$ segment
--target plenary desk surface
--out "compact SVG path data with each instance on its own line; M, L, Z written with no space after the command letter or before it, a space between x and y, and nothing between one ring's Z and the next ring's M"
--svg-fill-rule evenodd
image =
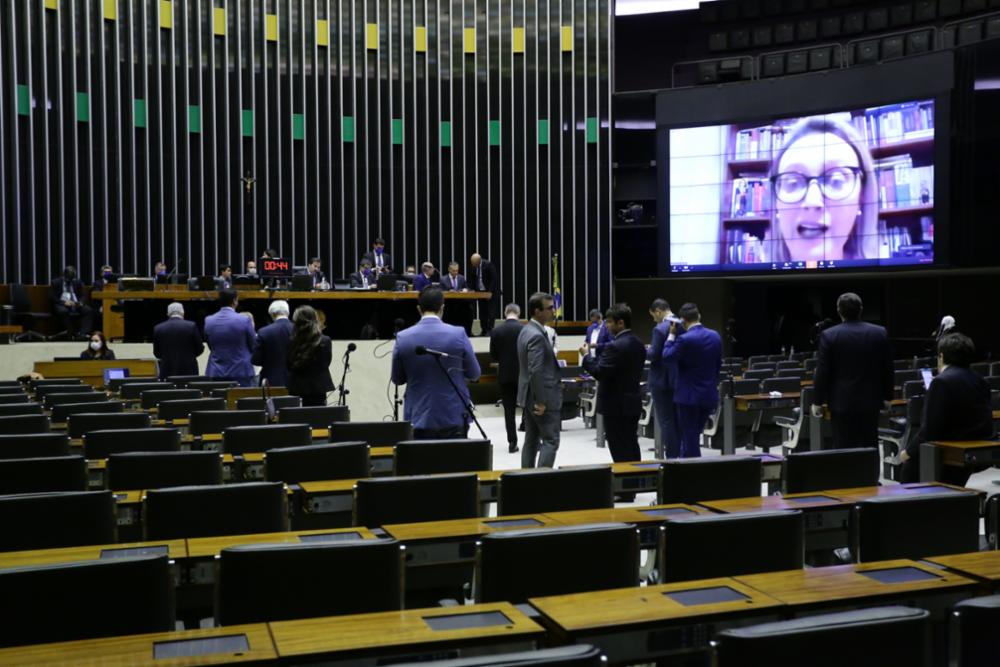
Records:
M737 410L742 411L748 411L752 409L768 409L794 407L794 404L789 404L800 398L800 392L782 392L780 396L772 396L768 393L737 395L733 396L734 403Z
M154 555L164 552L172 559L182 559L188 555L186 542L182 539L83 546L47 549L4 552L0 554L0 569L76 562L111 558L138 555Z
M254 300L332 300L336 301L351 300L367 300L386 301L417 300L419 293L415 291L400 292L392 291L350 291L344 290L322 291L289 291L279 290L273 291L262 290L239 290L239 301ZM194 300L213 301L218 299L218 291L197 291L182 289L121 291L115 290L96 291L91 294L91 300L154 300L189 301ZM450 300L482 300L491 298L491 292L468 292L446 291L443 296Z
M512 643L527 644L529 648L546 634L540 626L508 602L455 607L420 609L275 622L269 625L280 658L326 654L333 659L376 655L419 655L428 650L452 647ZM431 623L451 625L442 629L434 629Z
M325 540L320 537L308 538L312 536L330 536L329 540L333 542L343 539L375 539L375 535L365 527L353 527L348 528L249 534L214 537L192 538L187 539L187 553L190 558L207 558L217 556L223 549L234 546L264 544L299 544Z
M941 565L955 572L995 584L1000 583L1000 551L994 550L942 556L935 556L925 559L931 562Z
M266 623L184 631L145 634L8 648L0 650L0 665L143 665L172 667L274 661L278 656ZM226 641L233 641L236 646L225 646Z
M890 485L827 490L779 496L758 496L723 500L703 501L696 504L723 513L796 509L811 509L849 505L869 498L891 496L902 496L965 490L960 487L951 486L938 483L912 483L914 484Z
M393 537L407 543L414 542L472 538L498 531L556 527L564 525L542 514L534 515L515 515L498 517L461 519L400 524L389 524L382 527L384 531Z
M913 496L937 493L962 492L972 492L972 490L961 487L940 483L917 482L917 483L896 484L877 486L840 489L833 489L822 492L824 493L853 503L873 498Z
M736 576L735 579L788 605L807 607L828 606L832 603L889 602L891 597L933 593L955 593L975 587L975 582L968 578L915 561L901 559L861 564L853 564Z

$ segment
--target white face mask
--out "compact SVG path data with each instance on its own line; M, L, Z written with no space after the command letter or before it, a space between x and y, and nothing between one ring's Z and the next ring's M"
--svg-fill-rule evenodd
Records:
M92 341L91 340L90 345L91 350L96 351L94 352L100 351L102 346L100 341Z

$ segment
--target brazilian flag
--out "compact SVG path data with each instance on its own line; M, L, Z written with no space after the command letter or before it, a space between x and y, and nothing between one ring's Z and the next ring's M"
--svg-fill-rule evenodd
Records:
M554 315L557 320L562 318L563 314L561 290L559 281L558 258L558 253L552 257L552 285L554 304Z

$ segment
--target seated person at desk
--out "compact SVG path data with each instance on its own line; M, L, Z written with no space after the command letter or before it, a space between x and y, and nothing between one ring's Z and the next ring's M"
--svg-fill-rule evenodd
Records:
M230 264L224 264L220 266L218 277L216 279L216 286L218 290L224 290L231 289L232 285L232 270Z
M362 260L368 260L374 271L378 276L384 273L391 273L391 258L389 253L385 252L385 241L381 238L376 238L372 245L372 250L366 253L362 256Z
M377 279L368 260L362 260L357 271L349 275L349 286L352 288L368 289L376 286Z
M112 360L116 358L114 352L108 347L106 339L102 331L94 331L90 337L89 343L87 348L81 352L80 358L84 360Z
M82 281L78 279L74 266L67 266L61 276L53 279L50 288L50 300L52 304L52 310L63 331L70 332L72 320L77 319L79 327L76 337L80 339L85 338L92 328L93 310L87 305Z
M314 289L328 289L329 286L325 276L321 269L322 264L321 259L317 257L312 257L307 268L307 274L312 277L312 285Z
M257 270L257 265L255 260L248 260L246 264L245 275L255 277L258 275Z
M169 274L167 266L164 261L161 260L156 262L153 272L153 278L161 278L165 279Z
M414 265L407 265L407 266L404 272L401 276L401 279L406 281L408 284L412 285L417 273Z
M924 399L923 413L921 427L917 435L900 454L900 461L904 463L901 481L908 482L919 481L919 450L921 443L936 440L958 441L969 440L985 440L993 437L993 427L990 386L981 376L969 367L975 357L974 341L962 334L956 333L943 336L938 343L938 361L939 373L931 382ZM966 482L964 473L961 480L941 480L962 485Z
M421 266L421 274L415 276L413 283L413 290L419 292L430 285L434 284L433 277L435 270L434 264L425 261Z
M443 291L468 291L465 277L459 273L459 267L458 263L453 261L448 265L448 276L442 278L440 285Z
M114 277L113 269L110 265L106 264L101 267L100 273L99 273L93 284L93 289L96 291L104 290L110 284L112 284Z

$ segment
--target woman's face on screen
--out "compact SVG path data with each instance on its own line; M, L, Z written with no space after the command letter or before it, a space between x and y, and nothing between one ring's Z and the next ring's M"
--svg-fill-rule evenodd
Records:
M838 135L827 133L813 133L801 137L788 146L779 163L774 184L774 190L777 220L781 235L789 251L789 258L794 261L821 260L843 260L843 248L853 229L859 214L859 202L862 189L860 162L854 148Z

